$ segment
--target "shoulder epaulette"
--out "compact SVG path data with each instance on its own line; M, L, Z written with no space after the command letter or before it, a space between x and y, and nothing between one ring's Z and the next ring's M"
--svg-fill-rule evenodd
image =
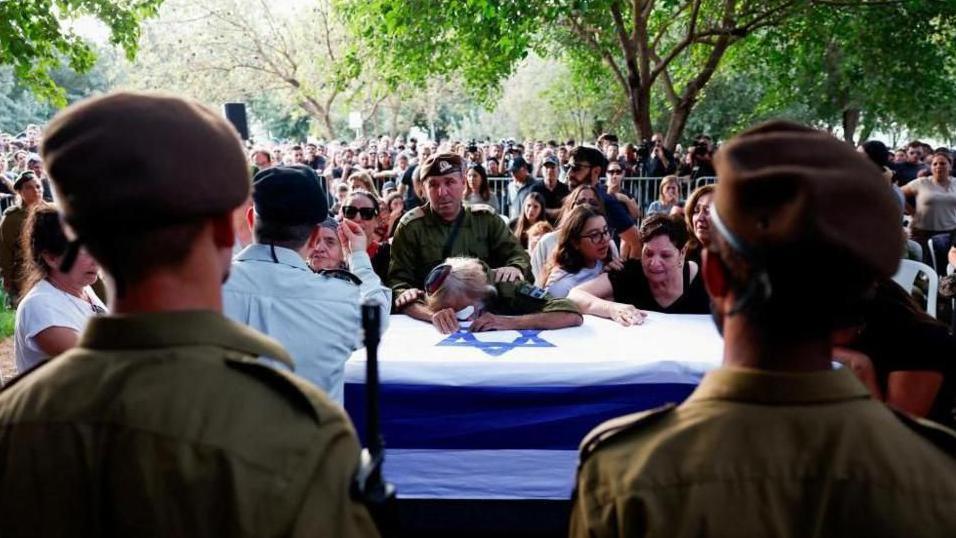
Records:
M495 209L491 206L486 204L477 203L475 204L471 204L467 207L469 207L472 213L487 213L494 214L496 213Z
M281 394L298 408L307 413L317 422L322 422L323 410L331 405L327 402L323 402L314 389L304 381L279 369L250 358L236 355L238 356L226 356L225 364L232 369L255 378Z
M956 432L947 427L934 422L911 415L901 410L890 407L890 408L901 422L920 436L926 439L952 457L956 455Z
M517 287L516 291L518 294L530 297L534 299L549 299L551 297L545 289L536 286L527 282L522 282Z
M606 421L592 430L582 441L579 448L579 465L583 464L591 454L595 452L601 444L621 433L629 431L636 427L649 425L664 417L676 408L676 404L671 403L654 409L622 416Z
M354 274L344 269L329 269L327 270L321 270L316 273L319 275L328 278L332 278L342 280L357 285L362 285L362 280Z
M401 218L398 225L406 225L411 222L421 218L425 216L425 212L423 208L419 206L405 213Z

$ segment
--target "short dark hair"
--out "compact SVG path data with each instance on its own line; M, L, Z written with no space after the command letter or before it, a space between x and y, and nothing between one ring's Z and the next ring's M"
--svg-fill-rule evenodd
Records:
M640 236L642 243L646 244L658 236L666 236L678 250L682 250L687 243L689 237L689 233L686 225L681 215L669 215L660 213L656 213L646 218L641 224L640 229Z
M254 225L253 234L257 243L264 244L270 244L278 247L287 248L293 250L299 250L306 244L315 226L311 224L289 224L272 222L257 216Z
M869 140L860 145L861 147L868 158L878 166L883 167L887 166L889 159L889 150L883 142L876 140Z
M608 161L607 157L601 151L596 148L587 146L576 146L570 151L569 156L577 161L583 161L594 167L601 169L601 175L603 175L607 169Z

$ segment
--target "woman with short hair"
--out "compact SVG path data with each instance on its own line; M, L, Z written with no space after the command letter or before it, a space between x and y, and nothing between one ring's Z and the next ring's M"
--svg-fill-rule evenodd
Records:
M640 259L627 260L620 271L606 273L570 291L568 298L581 308L582 312L611 319L625 326L642 323L645 316L644 310L675 314L705 314L710 312L709 300L700 275L698 265L685 259L684 250L688 237L686 226L680 217L656 214L646 218L639 229L643 246Z
M42 362L75 346L89 318L106 312L106 307L90 286L96 281L98 268L94 259L81 247L71 268L65 272L60 268L68 249L68 241L63 231L59 214L53 206L41 204L32 207L25 222L22 243L25 260L21 289L28 290L19 305L16 313L14 339L14 352L17 371L21 374Z
M410 316L423 321L430 321L442 334L449 334L458 330L464 325L471 331L510 330L535 330L556 329L580 325L583 319L577 308L570 301L553 297L542 290L523 282L493 282L490 269L480 260L473 258L449 258L430 272L426 278L424 291L414 290L404 293L396 299L396 308L400 309L413 301L424 298L426 309L411 311Z
M648 217L654 214L671 214L680 205L679 201L680 191L679 178L675 175L668 175L663 178L659 187L659 199L653 202L648 206L647 213Z

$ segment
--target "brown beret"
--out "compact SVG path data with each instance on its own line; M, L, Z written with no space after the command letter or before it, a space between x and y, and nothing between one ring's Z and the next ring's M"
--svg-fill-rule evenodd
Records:
M873 272L874 276L890 276L897 270L902 251L901 216L899 205L879 169L862 154L828 134L795 123L772 121L755 127L741 134L720 148L715 158L718 180L714 198L715 228L738 250L757 249L765 252L796 246L843 252Z
M200 104L169 95L120 92L86 100L69 107L57 115L48 126L42 148L43 157L67 223L80 234L114 225L147 227L225 213L246 202L250 189L250 173L239 138L232 126L215 113Z
M464 172L464 164L462 158L456 154L450 153L437 153L431 155L425 159L419 167L419 176L421 181L425 181L428 177L441 176L457 172L458 173Z

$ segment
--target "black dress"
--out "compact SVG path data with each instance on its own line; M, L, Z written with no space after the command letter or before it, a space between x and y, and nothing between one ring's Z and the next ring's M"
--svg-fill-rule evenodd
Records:
M671 314L710 314L710 302L699 273L693 281L690 280L690 264L685 262L683 270L683 294L667 308L660 306L654 298L639 259L630 259L625 262L622 271L613 271L608 274L612 287L615 302L630 304L640 309Z

